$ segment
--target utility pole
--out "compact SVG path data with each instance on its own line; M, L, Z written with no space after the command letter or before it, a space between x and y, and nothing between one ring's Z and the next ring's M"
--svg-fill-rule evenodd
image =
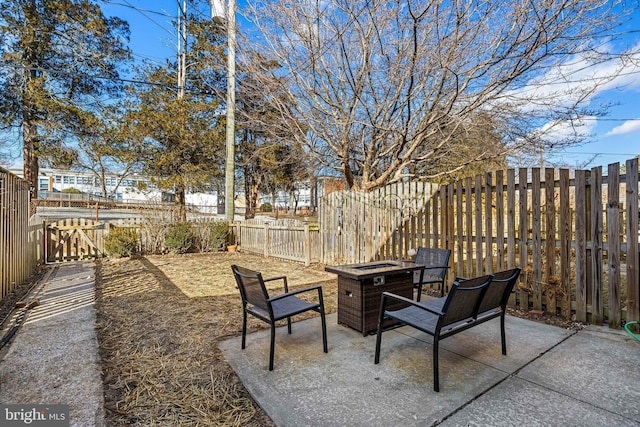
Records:
M228 0L228 4L226 16L227 22L228 59L227 63L228 73L228 82L226 100L226 155L225 178L225 211L226 219L230 222L234 222L234 197L235 191L234 187L235 167L235 67L236 33L236 23L235 19L236 9L236 0ZM224 18L224 16L220 16L222 11L221 0L210 0L212 11L212 18Z
M177 80L178 87L177 98L180 99L184 98L186 82L186 60L187 38L187 1L183 0L182 7L180 4L180 0L178 0L178 6L179 10L178 17L178 38L177 42L178 52L178 67Z
M188 38L187 31L187 0L182 0L181 6L181 0L177 0L178 6L178 37L177 44L178 49L177 96L178 101L184 100L186 90L187 72L186 62L187 50L187 42ZM174 191L176 198L176 203L178 208L175 214L175 219L182 221L186 221L186 212L184 208L185 204L185 187L183 183L174 185Z

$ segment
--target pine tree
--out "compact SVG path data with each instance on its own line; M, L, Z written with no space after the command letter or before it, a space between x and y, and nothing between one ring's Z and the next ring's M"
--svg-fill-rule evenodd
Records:
M123 87L119 78L122 67L130 58L130 52L127 47L129 30L127 23L118 18L104 16L97 2L88 0L15 0L0 3L0 58L0 126L6 130L13 128L22 130L24 178L32 184L32 198L37 198L39 164L41 159L55 158L82 128L84 112L90 111L110 97L116 96Z

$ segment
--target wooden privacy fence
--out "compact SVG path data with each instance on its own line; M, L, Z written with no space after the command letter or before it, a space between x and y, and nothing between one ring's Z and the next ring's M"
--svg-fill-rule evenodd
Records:
M438 228L440 211L438 203L438 185L419 182L401 182L369 192L341 191L332 193L320 199L318 218L323 257L322 262L329 264L345 264L365 262L377 259L393 259L406 258L409 249L424 246L429 239L440 240L441 234Z
M10 293L19 285L26 281L39 264L43 262L43 234L42 220L36 215L30 215L30 187L29 183L0 167L0 300Z
M249 220L236 223L238 242L243 252L248 252L281 259L303 262L307 265L313 262L319 262L321 258L318 230L307 223L299 220L285 219L271 222L266 222L259 220Z
M517 266L523 267L520 286L512 302L525 310L534 309L596 323L608 322L611 327L619 327L621 320L631 321L639 319L638 188L638 159L626 161L623 175L619 163L609 164L606 177L600 167L572 172L567 169L537 168L499 171L441 186L409 182L398 183L370 193L340 192L330 194L321 200L319 211L320 239L324 263L350 263L389 258L406 258L409 249L420 246L445 247L453 251L450 279L454 276L475 276Z

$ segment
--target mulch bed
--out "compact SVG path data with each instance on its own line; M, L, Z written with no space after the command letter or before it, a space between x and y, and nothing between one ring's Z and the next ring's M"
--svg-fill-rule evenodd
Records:
M261 408L257 406L218 349L219 341L241 334L241 302L229 265L236 263L260 270L267 277L288 275L290 289L322 283L327 312L335 311L337 304L336 283L318 266L309 267L245 254L214 253L216 254L169 256L119 260L106 260L98 263L97 279L98 299L98 334L102 359L105 391L105 406L109 422L115 425L181 425L270 426L274 425ZM255 319L249 319L249 332L268 326Z

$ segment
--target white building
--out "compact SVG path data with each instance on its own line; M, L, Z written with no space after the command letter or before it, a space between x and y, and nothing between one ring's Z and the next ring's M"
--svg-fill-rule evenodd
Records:
M164 192L157 188L148 177L136 174L123 177L116 174L107 174L105 178L106 197L122 202L169 202L173 200L173 194ZM102 186L99 178L92 173L59 169L52 169L42 168L39 174L39 185L38 189L40 198L47 198L51 197L50 193L59 193L66 190L75 189L82 193L94 196L103 196ZM277 191L273 200L273 194L261 194L258 200L259 205L268 203L277 208L312 208L313 200L309 181L296 183L294 194L284 191ZM224 196L219 197L216 191L208 193L185 193L186 204L206 210L210 213L222 212L224 208ZM245 206L243 192L237 192L235 205L237 210L243 211ZM14 169L10 171L18 176L24 175L22 170ZM321 178L319 187L323 187L324 182ZM326 192L321 189L321 193Z
M39 176L39 192L62 192L66 190L74 189L86 194L97 196L103 196L103 191L100 179L91 173L57 169L41 169ZM137 174L123 177L115 174L105 175L104 184L107 197L120 201L128 200L137 201L152 201L161 202L163 193L148 178Z

